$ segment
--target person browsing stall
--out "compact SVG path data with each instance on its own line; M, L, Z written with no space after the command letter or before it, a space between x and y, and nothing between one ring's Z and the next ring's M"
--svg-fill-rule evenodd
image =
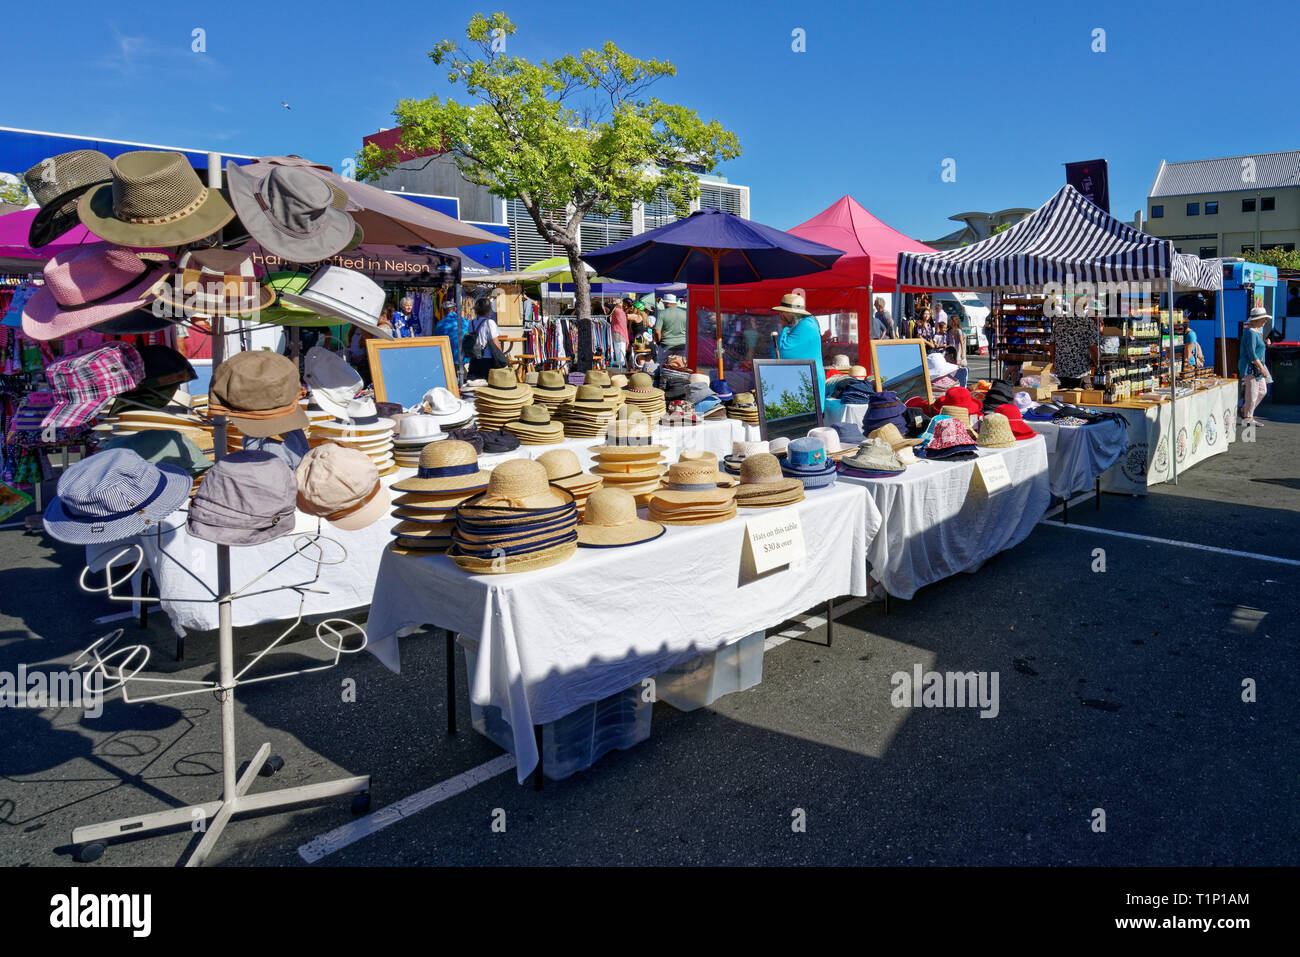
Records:
M818 377L815 381L816 388L824 388L826 377L823 359L822 339L819 322L805 307L805 298L795 293L784 295L780 304L772 309L780 316L781 328L777 338L777 347L779 358L809 360L814 363Z
M450 340L453 357L457 368L462 368L465 358L462 354L462 341L466 331L465 324L453 300L448 302L446 314L436 323L434 330L434 336L447 336Z
M1266 394L1268 384L1273 379L1265 364L1266 348L1262 330L1272 318L1261 305L1253 308L1249 314L1246 327L1242 331L1239 344L1238 375L1243 385L1242 424L1256 425L1255 411Z
M667 294L660 299L663 305L658 314L654 329L654 336L661 349L660 362L666 361L666 355L685 355L688 317L685 309L681 308L674 294Z
M398 338L417 337L420 333L420 326L418 318L414 313L414 299L409 296L403 296L400 301L398 310L393 313L392 322L394 336Z
M474 378L485 378L491 369L499 367L500 363L494 356L493 345L496 352L502 352L499 329L493 315L493 305L490 298L484 297L475 303L475 318L471 324L467 334L474 337L474 353L478 358L470 357L470 375Z
M612 335L613 364L620 368L625 368L630 340L629 312L633 306L632 298L625 298L616 304L609 317Z

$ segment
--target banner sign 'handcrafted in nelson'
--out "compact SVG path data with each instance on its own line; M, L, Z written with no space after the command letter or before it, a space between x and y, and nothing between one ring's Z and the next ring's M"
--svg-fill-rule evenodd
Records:
M1087 199L1106 212L1110 213L1108 179L1108 162L1104 159L1066 163L1066 182L1072 186Z
M374 280L402 280L411 281L427 279L431 285L436 285L444 275L447 282L459 282L460 258L425 249L379 245L363 245L318 262L300 264L292 263L262 249L258 244L251 242L239 248L250 256L254 264L269 273L292 268L297 265L314 267L324 264L360 271ZM438 267L446 265L451 272L440 272Z

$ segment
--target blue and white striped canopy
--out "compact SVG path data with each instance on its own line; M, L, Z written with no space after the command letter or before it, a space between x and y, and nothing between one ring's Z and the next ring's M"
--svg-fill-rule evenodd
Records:
M1047 283L1114 282L1166 280L1170 275L1175 254L1171 243L1143 232L1111 216L1081 195L1074 187L1066 185L1030 216L1005 231L968 246L934 253L899 252L898 259L899 288L983 290L1037 290Z

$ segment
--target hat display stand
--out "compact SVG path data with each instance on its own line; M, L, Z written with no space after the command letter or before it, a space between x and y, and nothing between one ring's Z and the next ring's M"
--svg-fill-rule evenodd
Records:
M248 584L238 592L232 591L230 546L216 545L217 579L219 674L216 681L191 683L198 686L174 694L214 693L221 701L223 796L203 804L79 827L73 830L72 839L78 861L90 862L102 855L107 839L145 834L192 824L198 819L208 822L203 837L185 862L187 867L204 865L229 821L235 815L306 803L351 794L353 813L364 813L369 807L370 777L365 775L255 794L248 793L256 776L273 774L283 766L283 760L270 756L270 743L263 743L242 775L238 773L235 728L234 692L240 683L259 682L306 672L247 678L248 669L292 631L292 627L238 673L234 667L232 602L247 592ZM88 648L86 665L93 659L92 672L111 677L110 664L115 657L122 658L115 666L117 684L125 689L128 680L136 680L148 657L141 659L142 646L132 646L104 655L100 641ZM226 337L221 315L212 318L212 363L214 370L224 359ZM227 421L224 415L214 415L214 458L218 461L227 453ZM317 637L329 645L321 630L337 639L336 655L343 653L344 635L332 625L343 620L331 619L318 626ZM214 190L221 186L221 163L218 153L208 154L208 186ZM360 647L347 649L349 653L365 648L364 630L348 621L347 626L364 636ZM305 603L306 586L287 586L296 589ZM310 538L307 545L325 540L318 534ZM324 558L323 552L317 556L317 574ZM136 670L127 676L127 666L134 666Z

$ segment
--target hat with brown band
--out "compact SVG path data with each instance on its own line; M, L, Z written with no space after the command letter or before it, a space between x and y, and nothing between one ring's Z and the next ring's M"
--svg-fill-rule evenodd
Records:
M244 436L267 437L309 427L310 421L298 401L305 394L299 381L296 363L282 355L262 350L253 350L235 354L224 361L214 370L209 390L208 414L228 416Z
M179 246L208 237L235 218L234 210L218 190L205 187L184 155L174 151L140 150L123 153L110 161L111 181L86 191L78 200L78 215L82 224L92 233L108 241L133 246Z
M387 490L382 486L376 466L368 456L359 450L328 442L311 450L303 457L296 470L298 489L297 506L308 514L325 518L332 525L342 530L355 531L371 525L385 514L390 502Z

